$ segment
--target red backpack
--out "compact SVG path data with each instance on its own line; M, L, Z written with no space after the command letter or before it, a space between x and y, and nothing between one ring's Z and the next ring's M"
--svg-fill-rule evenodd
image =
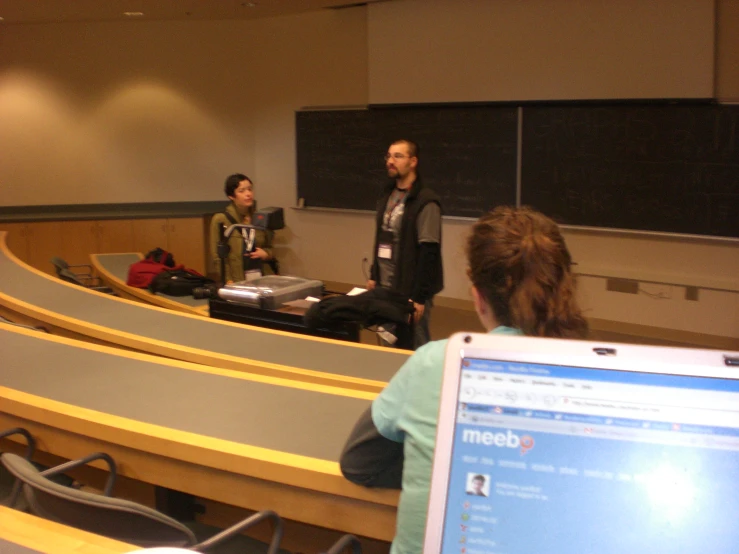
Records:
M145 259L134 263L130 265L127 280L127 285L139 288L147 288L150 284L154 277L163 271L173 269L175 265L172 255L159 247L147 254Z

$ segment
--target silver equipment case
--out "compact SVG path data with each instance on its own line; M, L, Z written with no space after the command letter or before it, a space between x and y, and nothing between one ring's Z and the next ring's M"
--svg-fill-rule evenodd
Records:
M305 298L309 296L321 298L323 285L322 281L302 278L293 276L270 275L247 281L242 281L223 286L218 292L220 297L230 302L265 309L276 310L286 302Z

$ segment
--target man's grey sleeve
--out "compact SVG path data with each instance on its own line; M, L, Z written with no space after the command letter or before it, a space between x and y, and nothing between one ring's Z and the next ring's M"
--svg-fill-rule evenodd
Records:
M441 208L436 202L429 202L421 211L417 220L418 243L423 243L428 242L435 243L440 243L441 237Z
M345 445L340 460L340 465L343 475L350 481L363 486L400 489L402 481L403 461L403 443L396 442L383 437L377 429L372 419L371 405L360 417Z

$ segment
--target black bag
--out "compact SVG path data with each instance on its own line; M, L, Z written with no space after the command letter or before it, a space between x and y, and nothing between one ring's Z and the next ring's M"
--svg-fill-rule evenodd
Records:
M193 294L193 289L206 286L213 285L214 281L206 277L191 269L181 267L163 271L154 277L149 285L148 289L154 294L161 293L172 296L189 296Z
M152 250L146 254L144 259L148 260L152 260L156 262L172 268L176 265L172 254L159 247L155 248L157 249Z

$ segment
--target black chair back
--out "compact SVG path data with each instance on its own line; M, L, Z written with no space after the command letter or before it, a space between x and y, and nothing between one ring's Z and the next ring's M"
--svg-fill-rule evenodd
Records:
M196 538L190 529L173 519L157 511L134 502L105 496L62 486L46 478L28 461L14 454L4 453L0 458L9 472L24 483L23 491L32 513L44 518L66 525L146 548L161 546L178 547L188 547L196 544Z
M19 502L22 482L14 477L6 470L0 466L0 484L5 488L7 487L11 489L10 493L4 498L0 498L0 505L12 507L23 510L27 508L24 502ZM17 427L9 429L0 432L0 440L15 435L20 435L25 438L27 445L24 457L27 460L31 460L36 448L36 442L33 436L24 428ZM0 317L0 321L8 321L1 317Z

